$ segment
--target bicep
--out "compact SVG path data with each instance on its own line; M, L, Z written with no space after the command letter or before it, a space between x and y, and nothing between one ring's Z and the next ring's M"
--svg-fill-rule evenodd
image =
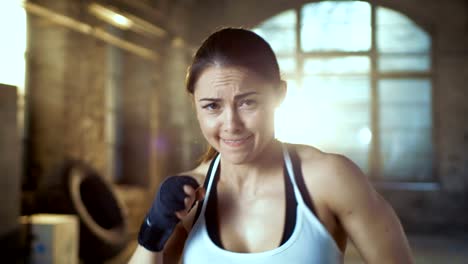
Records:
M389 204L385 201L377 194L377 201L372 201L368 206L357 206L352 211L348 211L347 215L341 216L340 220L351 239L367 263L411 263L411 257L408 243L401 225L394 211Z
M338 172L343 179L336 183L336 187L341 191L332 200L332 209L338 217L347 233L367 263L411 263L411 255L407 240L399 220L391 206L377 193L364 174L350 160L346 160L338 167L343 166Z

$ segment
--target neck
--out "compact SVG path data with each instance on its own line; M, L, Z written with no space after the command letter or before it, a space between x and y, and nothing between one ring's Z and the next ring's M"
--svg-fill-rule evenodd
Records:
M250 162L241 164L232 164L225 162L221 162L221 172L220 183L233 191L238 192L256 193L260 186L271 178L277 175L278 169L282 172L283 160L282 147L280 142L276 140L272 140L272 141L258 156L258 157Z

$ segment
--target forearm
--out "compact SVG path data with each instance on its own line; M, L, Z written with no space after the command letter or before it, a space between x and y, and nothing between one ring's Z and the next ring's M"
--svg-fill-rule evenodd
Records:
M130 263L163 263L163 259L167 259L166 255L170 256L173 254L162 254L164 247L168 252L166 244L171 237L174 237L175 229L180 225L180 221L188 212L196 199L196 194L195 190L199 185L197 181L191 176L182 175L180 176L171 176L165 179L160 187L148 213L143 220L138 235L138 246L134 254L130 260Z
M182 253L187 236L187 232L182 224L178 224L175 229L173 233L166 244L163 251L159 252L154 252L147 249L140 245L138 245L132 257L129 262L129 264L138 264L142 263L144 264L149 263L153 263L162 264L160 263L169 264L178 263Z
M161 252L153 252L148 250L142 246L138 245L134 253L128 263L131 264L155 264L153 263L162 264L163 262L163 253Z

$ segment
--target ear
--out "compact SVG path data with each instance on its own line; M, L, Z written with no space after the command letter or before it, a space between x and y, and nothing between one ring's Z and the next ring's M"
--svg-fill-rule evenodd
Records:
M285 98L287 91L287 82L283 80L281 80L278 88L277 99L276 107L278 107L282 103Z

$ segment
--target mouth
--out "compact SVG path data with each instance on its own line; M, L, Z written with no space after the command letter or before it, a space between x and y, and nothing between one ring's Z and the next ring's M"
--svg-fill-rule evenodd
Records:
M252 135L246 137L238 139L221 139L223 143L229 146L233 147L237 147L241 146L251 139L254 136Z

